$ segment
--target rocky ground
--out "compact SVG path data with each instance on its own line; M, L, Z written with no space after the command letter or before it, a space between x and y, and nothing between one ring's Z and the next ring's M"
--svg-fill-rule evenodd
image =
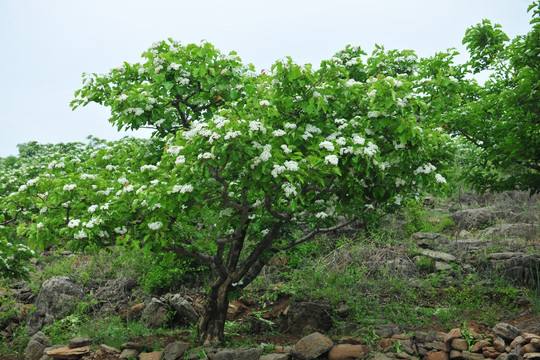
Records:
M368 274L383 274L404 279L408 290L422 295L432 294L423 301L441 301L457 288L467 289L463 279L474 279L489 289L494 280L502 279L513 284L513 292L505 298L494 324L478 314L463 313L461 322L454 323L428 320L417 326L389 322L387 318L376 319L369 327L354 316L355 309L344 302L338 304L323 299L297 296L293 293L279 291L291 266L286 258L275 258L262 275L267 287L263 289L254 287L230 304L228 318L236 328L229 330L229 349L197 348L193 346L193 326L198 320L205 294L201 289L185 287L182 293L173 292L159 295L141 292L135 279L121 274L99 282L79 283L69 276L55 276L45 280L37 291L30 282L16 282L0 286L0 336L4 342L5 359L45 359L49 358L98 359L179 359L242 360L246 359L285 360L290 358L308 360L321 357L336 360L368 356L378 360L397 359L421 359L436 360L459 359L496 359L501 360L540 359L540 249L539 226L540 220L539 197L517 192L503 194L478 196L463 194L444 202L431 198L425 200L426 220L432 224L430 231L417 231L407 237L398 231L395 236L402 241L380 243L362 247L352 241L328 251L321 260L327 272L340 271L354 264L365 269ZM172 323L185 326L172 332L130 337L130 341L116 347L84 337L72 338L69 344L53 344L42 331L64 319L75 321L70 315L77 301L89 305L94 318L84 318L88 321L114 313L126 321L140 321L150 329L165 329ZM411 221L405 216L390 218L385 226L400 230ZM354 239L359 229L350 228L334 235ZM81 264L85 257L62 251L59 256L68 257L80 256ZM378 298L385 302L389 296L379 289ZM18 354L9 351L9 346L21 349ZM29 340L20 333L24 332L34 336ZM489 274L485 278L476 274Z

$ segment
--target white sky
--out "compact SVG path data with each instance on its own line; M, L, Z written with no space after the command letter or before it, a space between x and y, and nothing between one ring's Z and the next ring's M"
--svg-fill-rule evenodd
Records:
M0 0L0 157L17 154L17 144L35 140L41 143L83 141L89 134L111 140L127 135L116 131L108 121L109 110L95 104L72 112L69 106L75 90L81 87L82 72L102 73L125 62L138 62L142 53L155 41L171 37L185 44L205 39L225 53L236 50L245 63L253 63L257 69L268 68L277 59L290 55L297 62L318 64L349 44L359 46L370 54L376 43L388 49L413 49L422 57L454 47L465 54L461 41L466 28L486 18L501 24L510 38L528 32L530 15L525 11L532 0L267 0L90 0Z

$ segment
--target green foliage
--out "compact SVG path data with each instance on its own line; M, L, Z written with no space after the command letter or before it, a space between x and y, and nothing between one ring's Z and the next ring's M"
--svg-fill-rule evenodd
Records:
M405 209L403 211L407 222L404 228L404 235L409 236L414 233L422 231L425 232L429 232L432 228L432 226L427 219L427 211L420 201L412 199L407 201Z

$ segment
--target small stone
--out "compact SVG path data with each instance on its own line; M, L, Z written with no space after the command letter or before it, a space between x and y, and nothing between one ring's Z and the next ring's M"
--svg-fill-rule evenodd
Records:
M122 352L119 357L119 360L126 360L132 358L137 358L139 354L139 351L135 349L131 348L125 348Z
M524 345L519 352L519 354L523 356L524 354L528 353L532 353L537 351L537 347L533 344L531 343L527 343L529 344Z
M517 347L517 345L521 344L523 342L524 338L520 335L513 339L513 340L509 345L511 349L513 349Z
M27 346L24 351L26 355L25 359L34 360L39 360L43 356L43 352L47 347L51 346L51 342L49 340L42 332L38 331L31 338Z
M443 351L439 351L437 352L431 352L427 354L424 358L424 360L448 360L449 358L447 353Z
M70 340L69 343L68 347L73 348L81 347L85 346L92 345L93 341L91 338L83 337L77 337Z
M460 328L455 328L451 330L450 331L448 334L447 333L444 339L445 342L450 342L455 339L461 338L462 337L461 330Z
M378 345L378 349L385 351L388 349L394 348L393 347L394 345L394 341L393 340L389 338L387 338L379 340Z
M384 354L380 353L375 353L372 360L391 360L391 358Z
M451 341L451 347L452 349L461 351L468 350L468 345L466 341L464 339L460 338L456 338Z
M365 345L366 343L364 339L363 338L353 337L346 336L339 339L338 342L340 344L346 344L361 345Z
M120 354L121 352L120 350L111 346L105 345L107 344L101 344L100 347L100 349L107 353L114 354Z
M505 343L503 339L499 337L496 336L493 341L493 347L499 352L503 353L505 350Z
M435 270L440 271L447 271L452 269L452 266L446 262L440 261L435 261L434 267L435 265Z
M431 257L431 258L448 262L453 262L458 261L456 257L450 254L442 252L432 250L428 250L424 249L420 253L425 256Z
M433 349L446 352L450 351L450 344L447 343L443 341L437 341L433 342Z
M191 348L189 343L179 342L174 342L169 344L165 347L163 351L164 355L164 360L174 360L183 359L184 353Z
M429 332L428 332L425 338L425 342L430 342L439 341L444 342L447 334L446 334L442 332L435 331L431 331Z
M502 353L495 359L498 360L507 360L508 358L508 354L506 353Z
M296 343L292 350L292 355L296 358L303 360L312 360L327 352L333 347L333 343L331 339L317 332L316 332L303 338Z
M378 325L374 327L374 330L377 335L381 338L388 338L396 334L398 334L402 333L402 330L400 326L395 324L381 324L383 325Z
M476 353L472 353L468 351L463 351L462 354L463 359L466 360L484 360L484 356L482 354Z
M363 356L369 352L369 348L365 345L359 345L341 344L335 346L329 351L328 356L328 360L350 360L358 358Z
M269 354L261 356L259 360L288 360L290 359L290 355L281 353L273 353Z
M528 360L536 359L540 359L540 352L537 352L533 353L528 353L523 356L523 359Z
M497 351L496 351L494 347L488 346L483 348L482 349L482 353L484 357L489 358L496 358L502 353Z
M161 359L163 355L163 351L155 351L157 352L145 353L141 353L139 356L139 360L161 360Z
M87 346L75 348L70 348L67 346L63 346L63 347L49 351L45 351L45 355L53 358L62 359L76 359L90 352L90 346Z
M408 360L412 357L409 354L405 353L395 353L394 356L394 358L404 360Z
M476 353L481 352L484 347L488 347L492 345L491 344L489 341L485 340L480 340L482 341L479 341L473 345L470 351L473 353Z
M461 359L462 357L462 352L457 350L451 350L449 354L449 358L453 360L454 359Z
M144 350L144 345L141 344L136 342L126 342L128 343L124 343L121 345L121 349L133 349L140 350L138 351Z

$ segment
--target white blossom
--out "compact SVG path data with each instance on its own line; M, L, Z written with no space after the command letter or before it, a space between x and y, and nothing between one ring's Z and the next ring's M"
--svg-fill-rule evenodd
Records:
M328 155L326 156L325 157L325 164L338 165L339 160L337 156L335 155Z
M282 189L284 190L286 196L289 197L292 195L296 196L297 194L296 188L291 183L287 182L282 185Z
M66 191L70 191L77 187L77 185L75 184L66 184L65 186L64 184L63 190Z
M328 151L334 151L335 148L334 147L333 143L329 141L324 141L319 144L319 148L324 149Z
M296 129L297 127L297 125L293 123L285 123L284 126L285 129Z
M259 103L259 105L264 106L269 106L270 104L271 103L267 100L261 100Z
M154 171L158 169L158 167L154 165L150 165L150 164L148 165L144 165L140 167L140 171L143 172L147 170Z
M163 225L160 221L156 222L148 223L148 227L152 230L154 230L156 231L160 229Z
M285 154L288 154L292 152L292 151L287 145L283 144L282 146L281 144L281 148Z
M191 184L186 184L184 185L174 185L172 191L172 193L178 193L176 192L185 193L192 192L194 188L193 187Z
M74 228L78 226L79 226L81 220L79 219L73 219L71 220L70 220L67 226L70 228Z
M284 130L280 129L276 130L275 130L271 133L276 137L280 137L285 135L287 133Z
M88 212L90 213L94 213L98 207L98 205L94 205L96 204L92 205L88 208Z
M176 158L175 163L175 165L179 165L180 164L185 163L185 157L184 155L180 155Z
M204 152L206 153L202 153L198 155L198 159L214 159L215 157L215 155L209 152Z
M185 147L181 146L172 145L168 147L166 151L168 154L177 155L178 155L181 150Z
M437 183L446 183L446 179L441 175L438 172L436 175L435 173L435 178Z

